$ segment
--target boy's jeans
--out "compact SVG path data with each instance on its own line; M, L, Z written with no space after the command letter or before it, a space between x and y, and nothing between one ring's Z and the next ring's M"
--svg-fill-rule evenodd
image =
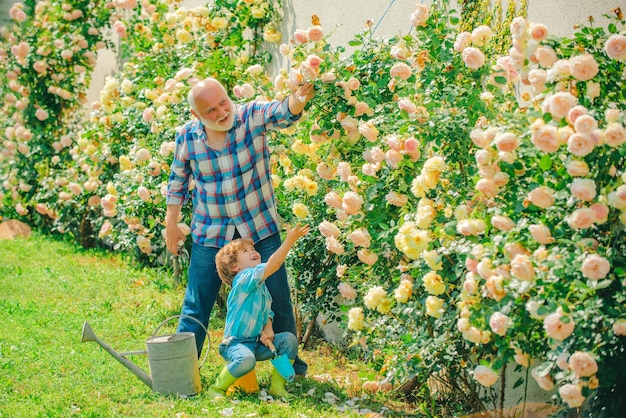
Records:
M260 342L258 337L246 338L241 338L231 337L220 344L218 348L219 354L228 362L227 366L229 373L233 376L238 378L253 370L257 361L262 361L272 359L272 353L269 348ZM278 356L286 354L290 360L294 360L296 356L298 347L297 338L291 333L285 332L275 334L273 342Z

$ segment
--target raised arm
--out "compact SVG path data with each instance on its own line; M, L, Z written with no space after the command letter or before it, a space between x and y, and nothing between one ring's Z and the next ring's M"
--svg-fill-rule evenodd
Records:
M297 240L308 233L309 229L308 225L302 226L298 224L293 228L287 228L287 236L279 248L271 255L266 263L266 266L264 271L263 280L264 280L279 269L285 260L290 250Z
M314 87L312 83L306 83L301 86L293 93L289 97L288 102L289 110L292 115L299 115L303 110L306 104L310 99L314 97L315 93Z

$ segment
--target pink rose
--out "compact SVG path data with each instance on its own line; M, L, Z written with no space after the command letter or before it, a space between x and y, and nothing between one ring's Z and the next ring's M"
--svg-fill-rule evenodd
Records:
M492 179L482 178L476 184L475 188L487 198L492 198L496 196L498 192L498 189Z
M473 371L474 379L482 385L487 387L495 384L498 379L498 374L493 370L490 367L482 365L477 365Z
M626 336L626 320L624 319L619 319L617 320L616 320L612 327L612 329L615 334L615 335Z
M299 44L303 44L307 42L308 42L308 33L301 29L297 29L294 33L294 38L296 43Z
M313 42L317 42L323 39L324 35L323 29L319 26L313 26L308 29L307 32L308 39Z
M530 281L534 279L535 275L535 271L532 262L529 257L523 254L518 254L511 262L511 275L516 278L520 280L526 281Z
M312 54L313 55L309 55L306 60L311 68L316 69L318 69L322 62L322 60L319 56Z
M465 31L458 34L454 44L454 50L457 52L462 52L469 44L471 40L471 35L469 32Z
M575 372L576 376L581 377L589 377L595 374L598 370L598 366L596 361L589 353L577 351L569 357L569 367Z
M548 31L547 27L543 24L537 23L532 23L528 31L529 34L532 39L536 41L542 41L546 39L548 35Z
M326 238L326 246L327 250L335 254L340 255L344 253L344 249L343 245L334 237L330 236Z
M332 207L336 209L341 209L342 207L342 203L341 198L336 192L332 191L328 193L327 193L324 199L325 203Z
M598 64L593 56L589 54L585 54L570 58L569 62L570 64L570 71L573 77L580 81L587 81L593 78L598 74L599 68Z
M473 29L471 36L471 40L475 45L480 46L484 46L492 37L493 33L490 27L486 25L481 25Z
M571 93L567 92L559 92L546 99L547 109L554 119L558 120L563 118L568 115L569 110L576 105L577 101L575 97Z
M462 55L462 59L466 66L471 69L477 69L482 67L485 61L485 57L483 53L478 49L474 47L468 47L463 50Z
M518 138L514 134L506 132L501 134L496 135L495 144L499 151L506 152L512 152L519 146L519 142Z
M39 108L35 113L35 115L38 120L43 121L47 120L49 116L48 112L46 110Z
M564 402L566 402L570 408L575 408L580 407L583 403L585 399L579 386L567 383L569 384L565 384L558 389L559 394Z
M608 219L609 211L609 209L607 205L602 203L594 203L588 208L590 209L594 212L595 216L595 223L597 224L601 224L605 223Z
M528 74L528 80L536 92L541 92L544 90L547 79L547 74L545 70L541 69L531 69Z
M567 147L569 152L579 157L583 157L589 154L594 150L595 146L595 142L592 136L588 134L582 133L575 133L568 138Z
M554 383L551 376L550 377L549 372L545 372L541 373L536 368L531 371L532 378L533 377L540 388L546 391L551 391L554 387Z
M584 106L580 105L576 105L568 112L567 119L570 124L574 125L578 117L585 115L588 115L588 111Z
M363 200L361 196L357 193L352 191L349 191L344 194L342 202L342 209L349 215L353 215L357 214L360 210L363 204Z
M338 165L337 168L337 172L339 176L341 181L346 182L347 182L350 177L352 174L350 163L341 161Z
M484 221L480 220L469 219L465 219L458 222L456 228L457 232L465 236L474 236L483 233L485 229L485 225Z
M584 201L589 201L594 199L596 195L596 185L594 180L590 179L585 179L577 178L573 180L570 186L570 190L572 195Z
M400 207L405 206L408 201L408 196L391 191L385 197L386 200L389 204Z
M583 207L575 210L568 218L567 222L570 227L574 229L586 229L591 227L594 223L596 218L595 216L595 212L587 207Z
M398 168L399 164L402 159L402 154L395 150L389 149L385 154L385 160L387 164L389 167L394 169Z
M493 226L499 230L507 232L514 228L517 225L511 219L505 216L497 215L496 215L491 218L491 222Z
M154 119L155 112L153 108L152 107L148 107L143 110L142 115L143 120L147 122L152 122Z
M352 300L356 298L357 294L356 290L349 284L344 282L342 282L338 285L338 289L340 293L343 297L347 299Z
M553 153L557 151L560 145L560 143L556 127L548 125L533 131L531 138L531 142L540 150L547 153Z
M588 166L585 161L575 160L571 160L566 163L566 169L569 175L573 177L582 177L588 175L590 171Z
M549 337L559 341L562 341L569 337L572 334L575 327L575 323L573 319L569 316L563 315L558 309L557 312L547 315L544 319L544 327Z
M328 221L325 220L319 224L318 228L321 234L325 237L331 237L338 238L341 233L338 227L332 223Z
M368 231L364 228L359 228L351 233L348 237L353 243L356 246L367 248L371 245L371 237Z
M316 170L317 174L323 179L329 181L334 179L335 177L336 171L335 173L335 168L329 164L324 162L322 162L317 165Z
M626 130L622 124L614 122L609 124L605 129L604 134L604 143L609 146L615 148L619 147L626 142Z
M429 11L427 6L422 4L416 4L410 16L410 20L415 27L425 26L429 15Z
M398 100L398 106L400 110L403 110L410 114L415 114L417 111L417 107L410 99L406 98L403 98Z
M580 116L576 118L574 125L576 132L589 134L597 129L598 125L597 121L591 116L585 114Z
M368 141L372 142L376 142L378 135L378 129L370 122L364 122L366 123L361 123L358 128L360 134L364 136Z
M596 281L605 278L608 274L610 270L610 266L609 261L605 258L596 254L587 255L582 264L581 271L583 276L591 280Z
M492 331L496 334L503 337L506 333L507 329L511 326L512 322L510 318L500 312L494 312L490 317L489 321L489 325Z
M123 38L127 36L127 31L126 27L123 22L122 22L118 20L114 23L113 28L114 32L120 37Z
M350 90L354 91L359 89L361 85L360 81L356 78L355 77L351 77L347 82L347 86Z
M608 56L613 59L622 61L626 59L626 36L618 34L612 34L607 40L604 48Z
M391 67L390 73L391 77L397 77L406 81L412 74L411 66L410 68L406 63L403 62L399 62L395 64Z
M527 256L529 252L528 251L524 246L519 243L507 243L504 247L504 249L506 253L511 260L515 258L518 255L523 255Z
M527 37L528 24L525 18L521 17L516 17L511 21L510 28L511 37L514 39L523 39Z
M551 68L556 62L558 58L555 51L551 47L547 46L541 46L536 49L534 54L538 62L542 67L547 68Z
M546 186L541 186L534 189L528 194L528 198L532 204L541 208L546 209L550 207L554 204L555 200L554 195L554 191Z
M375 253L369 250L365 249L360 249L357 253L359 260L366 264L371 266L371 265L375 264L378 259L378 255Z
M530 225L528 228L530 232L533 237L539 244L546 245L554 242L554 238L551 236L551 232L549 228L545 225L541 224L534 225Z

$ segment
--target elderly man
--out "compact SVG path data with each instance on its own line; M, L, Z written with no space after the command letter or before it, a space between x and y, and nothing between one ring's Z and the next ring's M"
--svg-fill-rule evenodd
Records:
M228 242L239 237L251 238L264 263L280 246L281 239L277 222L277 213L270 172L270 153L266 136L266 130L286 128L297 121L306 104L315 94L312 84L306 83L283 101L262 102L254 101L236 107L222 84L215 79L208 78L192 86L188 96L191 113L196 119L187 123L177 134L175 152L167 188L166 245L171 254L177 255L185 236L178 226L182 207L189 198L189 183L192 178L195 183L192 189L193 211L191 222L192 247L187 284L181 315L194 317L206 326L221 285L215 263L215 254ZM297 335L286 270L284 265L265 281L272 297L273 328L276 333L287 331ZM199 355L207 335L197 322L182 317L178 326L178 332L195 332ZM308 365L297 356L294 366L296 374L305 375Z

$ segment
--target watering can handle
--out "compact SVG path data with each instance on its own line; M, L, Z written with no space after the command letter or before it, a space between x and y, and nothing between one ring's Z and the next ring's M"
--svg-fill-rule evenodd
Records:
M201 368L205 362L207 358L209 350L209 346L208 341L209 338L207 329L198 319L188 315L175 315L166 319L158 325L152 335L152 339L156 336L161 327L171 320L177 318L182 318L182 317L191 319L198 323L204 330L207 336L207 348L203 357L200 363L199 368Z

